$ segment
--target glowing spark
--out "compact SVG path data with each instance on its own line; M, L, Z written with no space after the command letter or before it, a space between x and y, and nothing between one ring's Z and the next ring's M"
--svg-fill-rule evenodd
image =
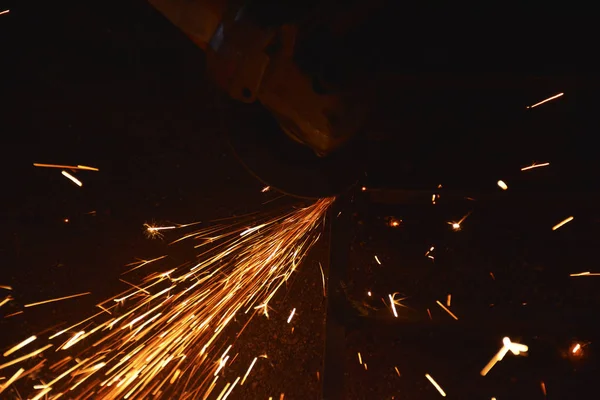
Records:
M82 182L75 177L69 173L63 170L61 173L64 176L70 180L77 185L77 186L82 187Z
M0 15L2 15L10 13L10 10L8 9L6 10L0 11Z
M36 340L36 336L34 335L25 340L3 353L3 356L6 357L15 352L19 350L35 340Z
M25 370L22 368L20 368L12 377L8 379L8 380L4 385L0 385L0 394L6 389L14 383L20 376Z
M12 287L5 285L0 285L0 289L4 289L7 290L12 291Z
M39 163L32 164L36 167L52 168L65 169L76 170L99 171L99 169L94 167L91 167L83 165L72 166L66 165L47 164Z
M233 390L240 379L240 377L237 377L236 379L227 392L223 398L223 400L226 400L229 395Z
M124 275L135 270L147 265L156 261L158 261L167 257L168 256L164 255L150 260L144 260L130 264L127 265L131 265L138 264L138 265L131 269L121 274L122 275Z
M20 311L13 313L5 316L4 318L7 318L15 316L23 313L23 311Z
M268 225L269 224L263 224L247 229L241 233L240 232L240 236L244 236L254 232Z
M573 355L581 355L582 351L582 346L578 343L574 345L571 351Z
M399 227L402 221L395 218L390 218L389 222L388 223L389 226L394 228Z
M57 298L34 303L32 303L24 305L24 307L32 307L44 304L60 301L78 297L88 295L92 293L90 292L84 292L86 293L81 293L73 295Z
M291 312L289 318L288 316L287 323L289 324L291 321L295 313L296 309L295 307Z
M543 396L547 396L547 393L545 384L542 380L540 383L540 384L542 392L545 395Z
M525 107L528 109L533 108L550 101L560 97L564 95L562 92L550 97L535 104Z
M319 265L322 279L323 293L324 297L326 297L326 287L325 278L321 263L319 261Z
M553 232L554 231L573 220L574 218L572 215L564 220L552 227Z
M590 276L600 276L600 273L592 273L588 271L586 272L584 272L572 274L568 275L571 277Z
M492 279L495 280L496 279L494 274L492 273L494 272L491 272L489 273Z
M425 376L430 382L438 391L442 397L446 397L446 394L440 386L429 374L425 374Z
M364 185L361 189L362 191L366 191L367 189Z
M363 365L366 371L367 369L368 371L367 363L364 363Z
M427 308L427 312L430 320L432 320L432 316L429 308Z
M501 189L506 190L508 189L508 187L506 183L504 181L500 180L497 183L497 184Z
M461 225L464 221L471 213L471 211L464 216L457 222L448 222L448 224L450 224L452 226L453 230L457 231L461 229Z
M178 226L155 226L147 224L144 224L148 237L153 238L157 237L161 237L163 236L161 231L166 230L170 230L178 228Z
M525 171L530 170L536 168L545 167L550 165L550 163L548 162L544 163L540 163L540 164L533 163L532 165L525 167L521 168L521 171Z
M449 307L451 306L451 294L448 294L447 296L447 300L446 304L448 308Z
M263 193L268 192L271 188L270 186L266 186L260 191Z
M395 305L394 300L391 294L387 295L389 296L391 306L393 313L396 318L398 318L398 316Z
M281 393L280 396L279 400L284 400L284 398L285 394L283 393Z
M237 338L259 310L267 311L269 302L297 269L308 252L321 236L320 229L333 199L327 198L302 208L251 217L255 228L247 229L248 218L223 225L219 224L187 233L181 238L204 241L209 248L198 255L195 264L184 264L161 272L159 263L154 263L155 270L116 296L100 303L101 311L50 336L49 340L70 332L69 337L57 348L72 351L77 357L68 356L49 366L44 366L44 359L36 367L22 373L21 378L28 376L33 379L40 373L51 376L50 382L39 385L37 381L27 387L39 386L27 399L50 390L58 396L69 391L69 398L86 399L92 395L98 398L178 398L181 393L189 393L188 398L206 399L217 391L221 400L228 397L241 381L241 377L225 386L217 385L221 370L233 363L239 353L232 360L227 353L232 348L226 341L230 337L229 322L246 318ZM0 366L0 370L34 357L54 345L49 345ZM136 262L134 269L159 259Z
M396 365L394 368L398 376L400 377L401 375Z
M528 347L524 345L517 343L511 342L510 338L504 336L503 341L503 346L498 352L488 363L481 371L480 374L485 377L487 374L493 367L497 362L502 360L506 354L510 351L515 355L518 355L522 352L528 352Z
M436 300L436 303L443 309L453 318L456 320L458 320L458 317L454 314L445 306L438 300Z
M250 365L243 378L240 384L241 387L244 383L249 374L252 369L258 358L259 357L255 357L251 364Z
M1 307L5 304L14 299L10 296L8 296L1 301L0 302L0 307Z
M383 265L382 264L377 255L374 256L374 257L376 261L379 265Z
M367 294L370 298L372 295L371 291L368 291Z
M356 353L358 354L359 365L360 363L362 366L363 362L362 359L361 354L360 352Z
M46 345L46 346L36 350L28 354L1 365L0 366L0 370L4 369L5 368L18 363L22 361L35 356L41 353L54 345L50 344Z

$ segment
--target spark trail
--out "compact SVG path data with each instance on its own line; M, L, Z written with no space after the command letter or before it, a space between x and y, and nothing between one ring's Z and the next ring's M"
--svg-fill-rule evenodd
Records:
M173 243L194 239L197 249L204 248L196 263L150 274L121 294L98 305L102 311L48 337L37 337L37 347L28 342L0 361L0 373L13 377L10 385L22 379L21 386L30 391L29 398L69 398L138 399L155 398L204 399L222 392L227 396L235 387L241 377L224 379L221 373L231 365L230 356L234 354L237 338L254 315L267 312L270 300L298 267L304 257L320 236L320 226L334 198L325 198L307 207L256 219L251 227L242 223L222 224L187 233ZM7 381L0 391L8 389Z

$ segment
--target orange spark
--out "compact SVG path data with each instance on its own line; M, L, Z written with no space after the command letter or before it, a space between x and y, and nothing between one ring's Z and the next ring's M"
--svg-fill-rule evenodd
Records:
M436 300L436 303L443 309L453 318L456 320L458 320L458 317L454 314L445 306L438 300Z
M295 313L296 309L295 307L291 312L287 320L288 325L291 321Z
M61 173L64 176L70 180L77 185L77 186L82 187L82 182L78 179L69 173L63 170Z
M532 165L525 167L521 168L521 171L525 171L530 170L536 168L545 167L550 165L549 161L544 163L539 163L541 164L533 163Z
M44 304L60 301L78 297L88 295L92 293L90 292L84 292L86 293L81 293L73 295L61 297L59 298L51 299L29 304L24 305L24 307L32 307Z
M35 340L38 338L34 335L14 346L8 350L4 353L3 354L4 358L15 352L19 350Z
M564 220L552 227L553 232L554 231L558 229L564 225L572 221L574 218L572 215Z
M533 108L550 101L560 97L564 95L562 92L541 101L525 108L529 109Z
M446 397L446 394L441 387L429 374L425 374L426 377L430 382L438 391L442 397Z
M80 170L95 171L99 171L99 169L94 167L91 167L83 165L72 166L66 165L47 164L39 163L32 164L36 167L55 168L61 169Z

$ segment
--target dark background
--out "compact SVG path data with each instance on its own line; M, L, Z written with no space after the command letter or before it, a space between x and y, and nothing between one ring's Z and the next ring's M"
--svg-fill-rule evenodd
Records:
M451 291L464 324L451 338L466 337L458 346L473 349L473 358L442 351L454 345L437 339L415 316L415 334L404 337L389 328L366 335L377 340L351 336L348 351L350 398L438 398L422 374L429 371L446 389L450 398L478 398L487 394L503 398L540 398L539 380L547 382L549 398L586 398L576 393L594 390L588 375L573 372L598 366L593 356L597 298L594 278L569 278L567 274L594 269L595 244L598 238L596 132L597 81L585 10L513 9L417 10L397 7L375 24L381 28L351 45L350 57L370 57L378 51L399 75L388 80L377 107L381 115L370 130L374 141L364 152L368 167L362 183L370 187L433 188L439 184L464 191L465 196L491 192L493 201L475 206L458 198L434 213L367 205L356 211L357 233L353 243L355 274L348 283L363 297L363 285L374 284L382 298L390 291L405 291L421 314L431 301ZM0 17L0 134L2 188L0 192L0 283L13 286L15 301L2 307L2 316L20 309L21 304L91 290L94 295L46 307L33 308L16 317L0 321L3 348L48 327L89 315L97 302L124 289L117 280L126 263L165 254L165 243L144 238L142 224L149 221L182 223L238 215L273 205L277 193L260 194L261 185L232 156L222 127L214 87L204 79L204 57L201 51L146 2L82 3L78 4L22 2L5 5L12 13ZM273 355L272 365L256 370L257 381L239 398L267 398L285 392L287 398L318 398L324 310L317 260L328 266L325 241L301 270L287 297L282 293L275 318L251 324L244 343L251 349ZM515 379L524 383L505 393L489 390L477 372L495 352L503 335L515 336L534 348L534 337L544 337L543 356L531 365L517 358L520 368L491 371L492 388L500 390ZM78 172L84 188L78 188L53 169L33 168L33 162L97 166L101 172ZM411 251L424 253L430 241L446 252L435 269L414 255L402 261ZM413 223L391 235L381 219L391 213ZM575 339L587 344L582 361L559 356ZM374 270L373 252L397 267L413 263L405 272ZM539 292L533 314L516 317L515 307ZM535 161L551 161L549 170L522 174L518 169ZM292 307L298 307L299 324L293 337L284 322ZM450 232L446 223L474 210L461 232ZM560 91L566 96L532 111L524 108ZM370 376L356 369L356 350L369 358ZM490 301L506 305L497 320L486 314ZM571 214L574 222L554 233L548 228ZM507 181L510 190L503 194L495 185L498 178ZM391 367L397 362L405 380L398 382ZM485 281L493 268L501 283ZM237 367L243 373L252 355ZM473 320L490 319L480 328ZM525 201L518 196L526 192L534 193ZM467 367L453 364L462 356ZM397 353L388 349L400 340ZM428 282L425 288L408 282Z

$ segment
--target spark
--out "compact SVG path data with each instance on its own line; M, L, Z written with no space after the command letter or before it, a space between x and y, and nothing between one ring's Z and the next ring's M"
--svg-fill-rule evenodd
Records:
M255 357L251 364L250 365L243 378L240 384L241 387L244 383L249 374L252 369L258 358L259 357Z
M121 274L122 275L124 275L128 273L138 269L156 261L158 261L167 257L167 255L165 255L149 260L143 260L126 265L128 266L138 264L133 268Z
M389 226L394 228L399 227L402 221L392 217L391 219L390 217L388 224Z
M23 314L23 311L17 311L19 312L12 313L8 315L7 315L3 318L7 318L15 316L21 314Z
M525 108L529 109L533 108L550 101L560 97L564 95L562 92L541 101Z
M365 369L365 370L369 370L368 369L367 363L364 363L363 365Z
M68 165L47 164L39 163L32 164L36 167L52 168L65 169L76 170L99 171L99 169L94 167L91 167L83 165L72 166Z
M0 11L0 15L4 15L10 13L10 10L8 9L6 10Z
M368 291L367 294L370 298L372 295L371 291Z
M8 379L8 380L4 385L0 385L0 394L6 389L14 383L20 376L25 370L22 368L20 368L12 377Z
M564 225L572 221L574 218L572 215L564 220L552 227L553 232L554 231L558 229Z
M280 396L279 400L284 400L284 398L285 394L283 393L281 393Z
M162 232L160 231L167 230L177 229L177 226L156 226L148 224L144 224L144 226L146 233L149 238L162 238L163 236Z
M260 191L263 193L270 191L271 187L270 186L266 186Z
M295 307L291 312L287 320L288 325L291 321L295 313L296 309Z
M436 300L436 303L443 309L453 318L456 320L458 320L458 317L454 314L445 306L438 300Z
M446 303L447 307L451 307L451 294L448 294L447 297L447 301Z
M229 395L233 390L240 379L240 377L237 377L236 379L227 392L223 398L223 400L226 400Z
M521 168L521 171L525 171L530 170L536 168L545 167L550 165L549 161L544 163L539 163L541 164L533 163L532 165L525 167Z
M366 191L368 189L364 186L362 187L361 188L362 191Z
M0 289L3 289L11 291L13 290L12 287L5 285L0 285Z
M383 265L382 264L377 255L374 256L374 257L376 261L379 265Z
M509 337L503 337L503 345L496 355L492 358L480 372L481 376L486 376L489 371L493 368L495 364L503 359L506 354L510 351L515 355L518 355L522 352L528 352L528 346L517 343L512 342Z
M494 272L489 272L490 275L493 280L495 280L496 279L494 274L492 273Z
M319 261L319 265L322 279L323 293L324 297L326 297L326 287L325 278L322 266L320 262Z
M24 305L24 307L32 307L44 304L60 301L78 297L88 295L92 293L90 292L84 292L86 293L81 293L73 295L61 297L59 298L51 299L29 304Z
M361 364L363 364L362 357L360 352L357 353L358 355L359 364L363 365Z
M10 349L3 353L3 356L6 357L15 352L19 350L35 340L38 338L34 335L21 342Z
M446 393L444 391L440 386L429 374L425 374L425 376L430 382L438 391L442 397L446 397Z
M61 172L63 176L64 176L80 187L83 185L81 181L66 171L62 170L64 171Z
M54 345L50 344L46 345L46 346L36 350L28 354L1 365L0 366L0 370L30 358L42 353L43 352Z
M582 348L581 344L577 343L572 347L571 352L572 354L576 356L581 356L583 351L582 352Z
M600 273L592 273L588 271L586 272L584 272L572 274L568 275L571 277L590 276L600 276Z
M429 308L427 308L427 312L430 320L432 320L432 316Z
M0 302L0 307L1 307L10 301L14 299L10 296L8 296L1 301Z
M503 190L507 190L508 188L507 184L503 181L502 180L498 180L497 185Z
M391 306L393 313L396 318L398 318L398 316L394 302L394 300L391 294L387 295L389 296Z
M429 250L425 253L425 256L435 261L435 257L431 254L434 250L435 249L434 246L431 246Z
M541 380L540 384L542 392L545 395L543 396L547 396L546 386L544 382L542 381Z
M394 368L398 376L400 377L401 375L396 365Z
M227 354L230 348L229 322L245 320L237 338L259 310L268 310L269 302L296 271L308 252L321 236L320 229L334 198L326 198L306 207L269 213L210 226L185 233L180 240L203 241L210 248L198 254L194 264L185 264L162 271L157 259L137 262L134 269L146 265L154 270L118 295L98 304L110 313L102 310L48 337L49 345L0 366L0 370L36 356L53 346L60 351L75 354L49 366L42 365L36 375L50 376L50 382L34 382L29 387L38 386L28 397L43 396L51 390L55 397L69 393L68 397L83 400L92 396L99 398L178 398L185 400L213 397L217 389L222 400L234 392L242 377L226 384L224 388L218 384L219 373L234 361ZM21 377L37 380L31 372L25 371ZM69 339L58 338L71 331ZM38 333L38 340L46 340ZM253 228L248 228L250 218Z
M457 222L453 221L447 223L450 224L452 226L453 230L457 231L461 229L461 225L471 213L472 212L470 212L465 215L458 221Z

